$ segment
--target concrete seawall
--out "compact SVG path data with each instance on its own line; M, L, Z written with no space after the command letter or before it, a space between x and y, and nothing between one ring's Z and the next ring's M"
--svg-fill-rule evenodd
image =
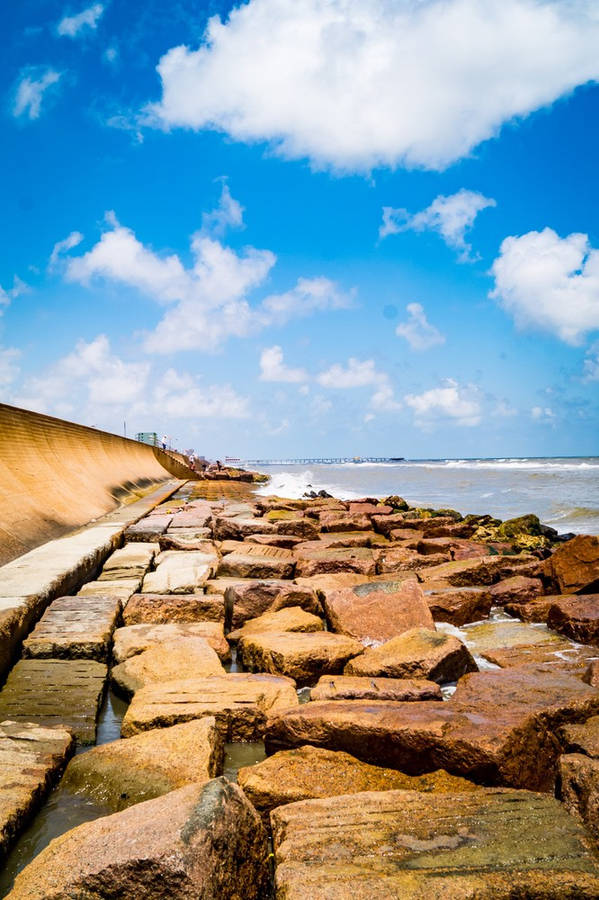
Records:
M195 476L185 464L159 449L119 436L51 417L0 404L0 566L46 542L57 538L115 509L121 504L137 499L147 489L172 477L187 479Z

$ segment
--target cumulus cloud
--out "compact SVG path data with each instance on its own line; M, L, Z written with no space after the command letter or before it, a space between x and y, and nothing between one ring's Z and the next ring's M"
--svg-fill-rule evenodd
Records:
M423 232L428 230L438 232L449 247L458 251L459 262L475 261L476 257L471 256L472 246L465 241L466 232L471 229L478 213L487 208L496 206L496 201L477 192L462 189L455 194L447 196L440 195L435 198L428 208L411 215L406 209L383 207L383 222L379 230L379 238L384 238L389 235L409 231Z
M531 418L535 421L544 424L550 424L554 422L555 418L555 414L551 408L549 407L534 406L531 410Z
M59 23L57 27L57 33L61 36L66 36L73 38L78 36L84 31L88 29L95 30L99 20L104 11L104 5L100 3L96 3L77 14L72 16L65 16Z
M29 286L16 275L13 275L13 287L5 290L0 284L0 315L13 299L15 299L21 295L27 293L31 290Z
M201 231L193 235L191 241L192 266L187 269L178 255L161 256L141 243L131 230L120 225L113 214L107 218L111 229L105 232L94 247L84 255L69 259L65 274L67 280L87 284L93 279L101 278L134 288L158 302L170 307L154 330L146 336L145 347L151 353L167 353L188 348L214 352L230 337L246 337L272 325L283 325L290 319L329 309L337 309L351 304L351 298L343 293L336 284L325 278L299 279L295 286L284 294L269 295L256 305L250 305L247 294L264 284L277 259L271 251L247 247L240 254Z
M584 381L599 381L599 342L595 342L587 351L587 354L584 363Z
M260 361L260 380L270 382L277 382L300 383L306 381L308 376L304 369L287 367L284 363L284 358L282 348L278 345L262 350Z
M340 364L334 364L328 369L320 373L316 379L320 385L326 388L343 390L370 386L374 386L375 390L370 401L370 406L378 411L392 411L400 408L400 404L395 400L394 392L387 374L377 370L373 359L361 360L352 357L348 360L347 367Z
M38 119L42 111L42 102L47 91L59 82L62 74L49 67L34 67L26 70L22 75L17 87L13 107L13 115L17 118L26 118L30 120Z
M67 252L80 244L83 239L83 234L78 231L73 231L64 239L55 243L50 257L49 264L51 268L57 264L61 255Z
M203 214L202 219L202 231L207 234L214 236L223 235L228 227L234 227L239 228L243 227L243 214L244 210L240 203L232 197L226 179L222 179L222 185L221 194L218 205L214 210Z
M599 76L599 17L593 0L409 0L252 0L235 7L224 22L217 15L209 20L201 47L174 46L162 57L157 68L162 82L162 98L147 111L162 128L217 129L242 142L269 141L284 158L309 158L314 166L363 171L382 165L441 169L470 153L480 142L496 135L504 123L555 101L575 87Z
M457 425L471 427L480 424L482 411L481 399L479 390L473 385L460 386L454 379L445 379L442 385L419 394L409 394L404 397L405 403L413 409L416 425L429 430L437 424L453 423Z
M92 419L114 419L117 412L158 419L166 418L244 418L250 413L247 398L241 397L228 385L204 386L194 375L178 372L171 368L162 373L153 373L149 361L125 361L113 352L107 335L100 335L91 341L79 341L73 351L60 359L40 374L27 379L18 394L12 398L12 402L30 409L67 416L76 412Z
M496 299L506 312L512 315L519 328L534 328L550 332L569 344L580 344L586 334L599 329L599 251L591 247L587 235L574 233L562 239L551 227L540 232L532 231L520 236L509 236L502 242L499 254L491 269L495 279L495 287L490 296Z
M413 350L425 350L441 344L445 343L445 337L437 328L428 322L423 306L418 303L411 303L406 307L408 314L408 320L398 325L396 329L397 335L407 340Z

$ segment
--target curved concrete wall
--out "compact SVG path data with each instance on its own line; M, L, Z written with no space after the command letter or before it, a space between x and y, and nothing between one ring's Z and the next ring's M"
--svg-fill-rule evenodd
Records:
M138 491L173 476L186 479L194 476L188 467L162 450L108 433L51 417L0 404L0 565L5 563L49 540L54 539L109 512L128 500L140 497Z

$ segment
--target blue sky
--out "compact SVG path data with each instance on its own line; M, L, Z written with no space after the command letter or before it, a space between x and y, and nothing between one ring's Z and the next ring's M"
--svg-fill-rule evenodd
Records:
M401 455L415 457L597 454L599 450L599 184L596 173L599 144L599 11L591 0L252 0L238 7L224 2L62 2L31 0L8 9L2 82L0 317L0 399L120 433L155 430L208 455Z

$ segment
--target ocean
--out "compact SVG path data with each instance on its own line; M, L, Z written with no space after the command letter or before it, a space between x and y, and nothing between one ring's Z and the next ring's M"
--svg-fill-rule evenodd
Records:
M450 507L463 513L490 514L503 520L528 513L536 513L542 522L555 528L560 532L599 534L599 457L580 458L549 458L410 460L398 463L348 463L337 465L300 465L262 466L259 470L271 476L271 480L258 491L264 495L273 494L298 499L306 491L323 489L341 499L354 499L367 496L380 498L397 493L413 506Z

